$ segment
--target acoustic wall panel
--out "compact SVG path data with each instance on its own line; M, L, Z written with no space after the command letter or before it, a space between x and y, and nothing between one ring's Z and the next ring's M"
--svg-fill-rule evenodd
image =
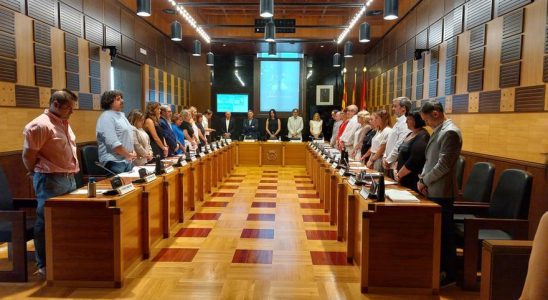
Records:
M90 77L90 92L94 94L101 94L101 82L100 78L98 78Z
M479 70L484 68L484 55L485 49L486 48L482 47L470 51L469 54L469 71Z
M501 63L506 63L515 61L521 59L522 41L522 35L517 35L512 37L502 40L501 55Z
M0 5L4 6L15 11L20 12L24 12L24 4L25 4L24 0L0 0Z
M101 46L90 43L89 46L89 59L92 60L96 61L100 61L100 52L102 51Z
M468 30L476 26L486 23L492 19L492 0L471 0L465 4L465 29Z
M468 90L469 92L480 91L483 89L483 70L478 70L480 71L476 71L468 73Z
M470 30L470 49L474 49L485 45L486 37L486 25L481 25Z
M106 28L105 26L105 41L106 45L112 46L116 46L119 51L123 49L122 45L121 34L117 31L107 26Z
M85 38L89 41L96 44L103 45L103 24L100 22L88 16L85 16Z
M40 65L35 65L35 83L37 86L48 87L52 88L52 69L48 67L38 66Z
M520 9L516 11L504 16L503 19L503 27L502 38L504 39L514 35L523 33L524 13L524 9Z
M446 51L446 56L449 57L457 55L458 43L458 38L456 37L454 37L447 40Z
M79 75L76 73L74 73L66 72L66 88L72 91L78 91L80 90Z
M416 35L416 49L428 49L428 30L426 29Z
M39 99L39 87L32 87L19 85L15 85L16 106L20 107L24 107L37 108L40 106Z
M81 110L93 110L93 95L88 93L79 93L79 100L78 98L79 108Z
M12 35L15 34L15 17L14 12L0 7L0 31L3 32L8 33Z
M490 113L500 112L501 90L496 91L480 92L479 95L479 112Z
M428 42L428 47L431 48L441 43L443 39L443 19L440 19L440 20L436 22L429 27Z
M65 51L76 55L78 54L78 38L75 36L71 34L65 33Z
M65 58L66 70L73 73L79 73L79 60L78 56L70 54L71 53L65 53Z
M59 21L60 29L73 34L79 37L83 37L83 14L77 10L63 3L59 3Z
M15 60L0 58L0 81L13 82L13 83L17 82L17 68Z
M519 87L515 89L515 111L518 112L544 111L545 93L545 85L538 85L540 86Z
M500 88L519 86L520 84L520 79L521 61L516 61L518 62L509 63L501 66L500 71L500 79L499 84Z
M27 13L29 17L39 20L51 26L57 26L57 0L27 0Z
M51 44L51 28L50 26L43 23L35 20L33 23L34 27L34 41L42 44L50 46Z
M3 33L0 32L0 56L15 59L16 57L16 48L15 37L16 36Z
M466 113L468 112L469 96L468 94L465 94L461 95L454 95L452 98L452 113Z
M532 0L495 0L495 16L501 16L516 9L532 2Z
M34 43L34 63L39 65L51 67L52 63L51 52L51 47L45 46L41 44L37 43Z
M463 28L463 6L459 6L444 17L443 32L443 40L447 40L461 33Z

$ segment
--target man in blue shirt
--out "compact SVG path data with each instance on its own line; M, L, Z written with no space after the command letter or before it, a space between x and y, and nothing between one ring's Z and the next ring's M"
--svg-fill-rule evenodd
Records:
M169 149L168 156L174 156L179 148L179 144L177 140L176 135L171 126L172 110L170 106L166 105L162 105L160 108L161 112L160 122L159 122L164 134L165 139Z

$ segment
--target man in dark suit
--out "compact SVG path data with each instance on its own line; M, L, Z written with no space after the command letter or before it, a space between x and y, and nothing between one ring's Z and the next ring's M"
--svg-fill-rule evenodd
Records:
M441 264L440 287L455 281L455 267L456 253L455 238L453 228L453 204L458 191L455 169L462 147L462 137L460 129L449 119L445 116L442 104L436 100L431 100L426 102L422 105L420 113L422 118L433 130L432 134L425 150L426 161L419 181L417 185L419 191L429 199L438 204L442 207Z
M235 126L234 121L231 117L231 112L225 112L225 119L222 120L220 125L222 137L228 139L232 139L235 135Z
M244 138L253 139L258 139L258 120L254 118L254 114L252 110L249 110L247 114L247 118L243 122L243 134Z
M168 152L168 156L174 156L179 147L179 144L176 137L175 133L171 127L171 123L172 111L170 105L162 105L160 108L161 112L161 116L159 121L160 125L169 150Z

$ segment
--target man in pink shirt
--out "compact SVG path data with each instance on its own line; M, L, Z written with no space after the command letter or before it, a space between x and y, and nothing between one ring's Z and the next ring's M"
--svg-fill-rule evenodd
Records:
M45 276L45 264L44 207L45 201L49 198L65 194L76 189L74 174L80 171L77 157L75 136L68 122L70 116L77 100L77 96L69 90L64 89L53 93L50 99L50 108L26 125L23 132L24 138L22 157L25 166L33 180L33 184L37 200L37 216L34 231L34 240L37 266L38 270L36 274Z

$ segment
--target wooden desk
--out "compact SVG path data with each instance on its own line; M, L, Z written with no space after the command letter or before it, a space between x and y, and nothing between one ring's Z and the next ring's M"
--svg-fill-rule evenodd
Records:
M49 199L45 205L47 280L49 284L57 284L69 286L94 287L121 287L125 275L130 268L145 257L145 245L143 231L147 228L143 216L146 205L146 198L142 189L138 188L126 195L110 197L100 195L96 198L89 199L84 195L67 195ZM161 187L161 180L157 180L157 185Z
M229 149L232 163L236 162L239 165L251 165L255 166L270 165L277 165L281 166L292 165L304 165L306 157L306 143L301 142L297 143L289 142L240 142ZM232 169L233 165L229 168Z

